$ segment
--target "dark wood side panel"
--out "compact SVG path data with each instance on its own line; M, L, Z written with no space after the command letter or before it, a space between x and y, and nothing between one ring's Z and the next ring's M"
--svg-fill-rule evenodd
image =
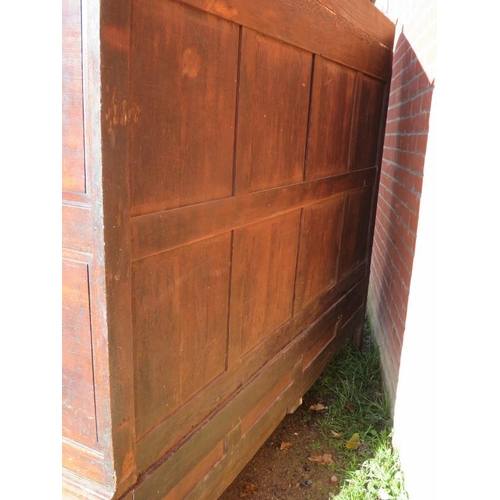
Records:
M177 249L135 263L132 270L135 391L136 419L136 436L142 436L188 400L225 370L226 352L231 234L221 236Z
M341 174L348 171L349 154L354 104L354 92L356 75L355 71L327 60L319 56L315 59L310 121L308 140L308 151L306 169L306 179L313 179Z
M348 194L344 216L339 268L339 276L343 277L365 260L368 241L368 233L370 222L370 211L372 200L372 188L360 190Z
M351 154L353 159L351 163L351 170L363 169L376 166L379 160L380 126L384 101L385 83L367 76L360 74L358 79L357 90L357 99L353 133L352 149Z
M344 196L339 196L331 200L304 208L301 231L294 306L295 310L300 310L317 296L337 282L338 274L344 203Z
M82 71L81 22L81 5L79 0L62 0L62 38L63 42L62 49L62 187L64 191L85 192L84 134L83 125L83 94Z
M131 88L132 100L137 119L131 122L130 170L132 214L140 214L230 196L232 192L234 128L239 31L236 25L172 1L160 0L136 0L133 7L131 67Z
M239 91L236 178L236 193L255 191L302 181L307 124L311 66L312 57L310 53L244 28L242 34L240 85Z
M94 377L90 320L88 267L85 263L63 260L62 268L63 306L62 320L63 324L63 331L62 348L63 352L62 369L62 383L63 389L62 398L63 408L62 415L64 436L91 447L95 446L98 439L96 423L96 413L94 395Z
M229 339L229 364L231 365L291 317L300 220L300 210L240 229L234 232Z

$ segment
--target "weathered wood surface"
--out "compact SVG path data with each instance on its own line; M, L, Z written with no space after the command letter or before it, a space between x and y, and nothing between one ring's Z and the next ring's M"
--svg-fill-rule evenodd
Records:
M355 333L363 322L373 224L394 28L369 2L336 0L255 0L132 0L128 2L63 0L63 457L65 494L68 498L215 499L312 383L347 337Z

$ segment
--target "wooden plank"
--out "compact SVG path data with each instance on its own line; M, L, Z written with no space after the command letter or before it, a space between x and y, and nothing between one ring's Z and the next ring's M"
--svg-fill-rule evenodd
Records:
M356 107L355 116L353 126L354 137L351 143L351 155L352 159L350 169L355 170L373 167L380 167L379 162L380 126L383 109L385 88L385 84L379 81L364 75L359 75L357 86Z
M340 245L341 239L344 202L344 197L340 196L326 202L323 202L304 208L302 221L295 293L294 310L301 309L324 291L336 283L338 278L338 262L341 249Z
M344 216L340 257L339 264L339 276L343 277L353 269L365 260L368 241L368 234L370 219L370 211L372 200L372 188L368 188L353 192L348 194Z
M349 151L354 103L354 88L356 72L348 68L339 65L318 56L315 61L309 131L308 136L308 150L306 168L306 176L308 180L336 175L348 171Z
M356 188L372 185L375 175L375 168L367 170L321 179L230 198L132 218L131 227L132 260L137 260L183 245L254 223L279 214L285 213L318 201L323 200Z
M387 47L382 43L389 43L387 37L376 39L365 31L318 1L275 0L271 3L267 0L254 0L250 3L246 0L181 0L184 3L242 25L314 53L385 80L390 80L392 44Z
M318 0L318 2L344 18L352 24L356 26L389 49L393 49L395 27L393 23L377 8L371 2L369 3L364 0L349 0L348 2L344 0Z
M168 452L177 443L188 434L188 432L218 406L223 404L226 399L239 387L247 381L264 365L277 354L329 308L360 281L365 275L364 267L360 266L335 286L331 288L297 314L289 321L283 325L272 335L268 337L242 359L239 364L234 366L205 388L194 398L186 402L184 406L167 418L153 430L141 438L137 445L137 460L139 471L143 472Z
M295 211L289 214L269 219L263 222L245 227L234 232L231 290L228 363L231 367L242 356L289 319L292 313L293 292L299 233L300 211Z
M104 486L81 475L73 473L69 470L63 468L62 481L62 500L110 500L115 498L113 489Z
M226 234L164 253L135 263L132 269L134 353L136 432L139 437L148 432L205 386L225 371L226 358L227 325L231 234Z
M72 471L76 471L81 476L91 478L95 481L101 484L105 484L106 480L104 457L100 451L97 442L93 449L75 442L67 439L63 437L62 444L62 462L63 470Z
M85 41L94 51L89 70L100 72L100 78L93 74L88 78L92 83L87 101L98 116L86 112L86 130L89 134L85 157L92 159L90 189L92 196L93 226L98 229L93 231L94 271L91 281L93 288L91 305L93 327L96 332L94 347L96 363L96 398L101 419L102 434L109 477L108 484L118 498L137 481L135 458L135 415L134 410L131 296L131 278L129 225L130 215L129 152L130 90L129 86L130 50L131 1L124 0L117 9L115 2L97 2L92 5L94 18L88 17L88 29L92 36L91 43Z
M81 2L77 0L63 0L62 5L62 186L63 190L84 193L86 189L85 182L84 135L83 124L83 99L81 25Z
M224 442L222 439L214 448L201 459L194 469L184 476L180 482L164 497L164 500L177 500L184 499L195 487L198 483L220 460L224 454Z
M94 376L90 319L88 266L84 263L63 260L62 269L62 297L63 301L62 322L63 329L62 344L62 421L63 435L93 448L98 440L96 422L96 413L94 389Z
M134 3L134 14L132 24L131 108L137 111L137 118L130 123L130 171L132 214L136 215L231 196L233 183L233 152L239 31L237 25L171 1L157 0L140 0Z
M236 167L236 193L255 191L302 181L304 168L304 160L312 54L244 28L242 32L240 83L238 109L238 121Z
M91 252L92 248L92 236L91 215L90 208L86 206L82 206L68 205L63 203L62 208L62 241L63 247L84 252Z

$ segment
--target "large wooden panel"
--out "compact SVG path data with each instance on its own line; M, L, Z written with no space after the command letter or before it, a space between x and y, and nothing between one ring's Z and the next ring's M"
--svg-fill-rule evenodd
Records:
M303 177L312 54L249 30L243 29L242 37L238 121L236 192L254 191L301 181Z
M139 437L152 428L225 370L228 311L228 304L231 234L221 236L183 247L134 263L132 270L135 388L137 431Z
M88 269L85 263L63 260L62 267L62 286L63 298L62 323L63 327L62 348L63 355L62 364L62 413L63 435L91 447L95 445L97 440L96 416L95 408L91 329L90 320Z
M356 115L353 131L354 135L352 155L353 159L351 167L354 170L362 169L376 166L379 160L378 153L380 144L381 122L384 97L385 83L364 75L359 75L357 93L357 104Z
M233 153L239 31L236 25L174 2L161 0L136 0L133 7L131 89L133 105L138 114L138 122L131 125L130 168L132 214L144 213L232 195Z
M299 231L300 211L295 212L234 231L232 280L231 291L230 335L230 363L235 361L269 335L283 323L291 317Z
M329 61L321 57L317 57L315 61L310 119L306 173L306 179L312 179L334 175L348 171L350 138L352 127L352 117L354 106L354 88L356 73L352 70Z
M62 54L62 186L64 191L85 192L84 142L83 119L83 95L82 72L81 39L81 6L79 0L63 0L62 7L62 35L63 39Z
M344 213L344 217L339 269L339 277L343 277L365 260L368 241L368 231L370 223L372 196L373 190L369 188L350 193L347 197L347 203Z
M342 228L342 220L344 201L344 197L340 196L326 202L320 203L304 209L302 220L295 297L295 310L300 309L322 292L337 282L338 274L338 262L340 251L340 243Z

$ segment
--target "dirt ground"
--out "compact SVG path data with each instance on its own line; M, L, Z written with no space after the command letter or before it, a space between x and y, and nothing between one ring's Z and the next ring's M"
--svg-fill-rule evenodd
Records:
M314 424L320 412L309 410L310 406L319 403L311 389L304 397L302 405L292 414L286 416L279 426L220 498L220 500L236 500L244 498L259 500L328 500L329 494L333 487L331 479L335 473L332 465L321 464L308 460L309 457L330 453L335 462L334 450L321 448L322 440ZM284 449L280 449L283 443L292 443Z

